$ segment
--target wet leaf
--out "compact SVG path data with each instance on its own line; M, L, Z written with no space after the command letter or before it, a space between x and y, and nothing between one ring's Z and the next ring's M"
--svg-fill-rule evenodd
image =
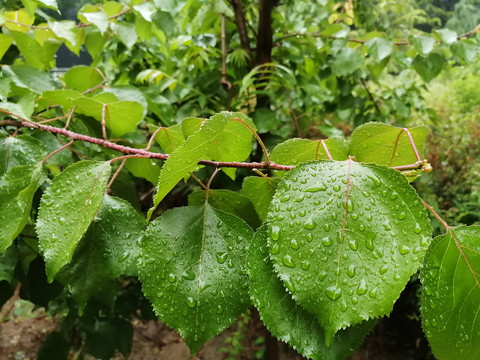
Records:
M252 203L256 211L262 222L266 219L271 200L274 194L280 179L276 178L266 177L252 177L254 176L244 178L241 193L245 195Z
M324 162L308 163L295 168L288 173L278 187L272 202L267 220L269 231L268 245L275 269L297 302L317 316L325 330L325 342L329 345L335 333L343 327L388 314L410 277L419 267L431 239L431 228L424 207L416 193L400 173L389 168L346 160L342 162Z
M480 310L480 226L468 226L453 227L448 233L435 238L426 256L421 275L423 285L421 299L422 326L435 356L440 360L475 359L480 358L480 318L477 316Z
M111 170L109 162L81 161L70 166L55 178L42 197L37 220L36 227L39 240L39 245L44 254L48 279L51 282L59 270L71 261L73 254L78 243L87 230L102 202Z
M208 200L206 200L206 191L198 191L191 194L188 200L189 206L195 206L204 205L206 202L213 207L227 213L235 215L245 221L248 225L254 229L258 228L262 224L249 198L242 194L230 190L222 189L213 190L209 189Z
M250 292L254 305L258 310L262 320L270 332L279 339L290 344L293 348L304 356L316 360L330 360L344 359L360 346L363 340L377 322L371 320L338 332L335 336L330 347L326 347L324 331L315 316L311 313L299 306L285 288L283 283L276 275L273 269L273 264L269 257L267 245L267 226L262 226L255 235L248 254L247 260L250 279Z
M90 297L101 292L115 280L120 274L131 275L136 275L136 266L139 248L138 243L143 233L144 220L129 203L121 199L106 195L93 221L79 243L74 253L71 263L65 266L56 277L69 288L82 311Z
M238 217L215 209L208 204L204 206L193 206L170 209L150 224L141 243L142 253L139 265L139 273L143 286L143 291L152 304L161 320L178 331L185 340L192 353L197 352L205 341L216 335L233 323L249 305L248 286L248 278L245 272L245 257L254 232Z

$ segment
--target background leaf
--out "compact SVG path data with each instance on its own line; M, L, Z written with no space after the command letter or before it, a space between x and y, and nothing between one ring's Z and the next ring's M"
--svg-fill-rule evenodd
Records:
M266 219L271 200L274 194L280 179L276 178L266 177L252 177L254 176L244 178L241 193L245 195L252 203L258 215L262 222Z
M421 299L422 325L434 354L439 360L460 359L475 359L480 358L480 320L477 315L480 311L480 226L461 226L452 228L445 234L435 238L426 256L421 275L423 285Z

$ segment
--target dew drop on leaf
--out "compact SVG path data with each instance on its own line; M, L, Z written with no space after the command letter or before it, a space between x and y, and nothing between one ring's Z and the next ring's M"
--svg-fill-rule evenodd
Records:
M341 297L342 290L336 286L329 286L325 291L325 293L330 300L335 301Z

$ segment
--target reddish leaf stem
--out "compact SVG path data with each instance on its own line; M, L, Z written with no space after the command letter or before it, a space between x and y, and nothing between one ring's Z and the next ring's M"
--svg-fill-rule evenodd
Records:
M409 137L410 143L414 152L418 162L421 162L422 160L416 147L416 145L412 136L410 132L407 128L402 128L402 130L406 132L408 137Z
M122 163L120 164L118 168L112 176L112 177L109 182L107 186L107 191L110 189L113 183L120 172L124 166L126 162L127 158L123 157Z
M323 139L320 140L320 141L322 145L327 157L328 157L328 159L333 161L333 159Z
M269 164L270 162L268 151L262 140L255 130L247 123L242 119L238 118L234 118L233 120L241 123L252 133L261 147L263 152L264 152L265 158L265 163Z
M72 144L73 144L74 140L72 140L62 146L58 148L52 152L43 159L41 163L43 164L50 158L57 153L68 147Z

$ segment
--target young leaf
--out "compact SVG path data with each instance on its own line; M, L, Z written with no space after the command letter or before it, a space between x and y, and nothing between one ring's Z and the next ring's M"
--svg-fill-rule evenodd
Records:
M170 190L182 179L197 168L197 162L204 157L213 146L217 146L216 141L233 117L232 113L224 112L215 115L205 121L201 129L196 132L187 139L182 146L178 147L165 162L160 173L153 206L148 213L147 219L150 219L153 211Z
M0 138L0 177L4 175L13 168L17 166L39 163L46 155L46 149L39 140L26 135L19 135L21 136Z
M13 39L11 36L4 34L0 34L0 60L1 60L3 56L12 44L13 43Z
M422 326L428 339L434 354L440 360L473 359L480 359L480 319L477 315L480 311L480 254L479 250L480 238L480 226L461 226L452 228L445 234L435 238L426 256L421 274L421 278L423 285L421 299Z
M73 254L78 243L88 228L102 202L111 170L109 162L81 161L70 166L53 180L51 185L44 194L41 200L36 226L40 247L43 251L46 264L46 270L49 282L51 282L60 269L71 261Z
M348 144L343 138L333 137L323 141L324 145L323 145L321 140L299 139L289 139L279 144L272 150L271 157L271 161L284 165L296 165L306 161L317 160L328 160L329 158L325 150L326 147L333 160L341 161L348 159ZM283 176L285 172L277 171L276 176Z
M349 47L344 47L337 53L333 59L331 66L332 73L336 76L346 76L352 74L362 66L364 59L363 55L361 55L359 51Z
M350 144L350 155L355 156L356 160L360 162L369 162L390 167L410 164L415 163L417 159L411 144L407 132L400 128L382 123L371 122L356 128L352 134ZM428 126L419 126L414 128L409 129L421 158L424 156L423 152L426 138L429 132Z
M37 164L23 165L17 166L13 168L0 178L0 254L4 252L12 243L14 239L18 236L25 226L29 218L33 197L41 182L42 174L42 164L38 163Z
M75 250L71 263L65 266L56 277L69 288L79 305L81 312L91 296L99 293L121 274L130 275L136 275L136 262L138 258L138 243L143 233L144 220L129 203L121 199L105 195L103 202L90 226Z
M235 321L249 304L248 289L248 279L245 272L245 256L253 234L252 230L239 217L214 209L208 204L204 206L176 208L169 210L150 224L141 243L142 254L139 264L139 275L143 285L143 292L152 303L156 312L163 322L177 330L185 340L192 353L197 352L204 342L220 332Z
M266 177L252 177L254 176L244 178L241 193L247 197L252 203L258 215L262 222L266 219L271 200L274 194L280 179L276 178Z
M208 193L208 199L206 199L206 191L198 191L191 194L188 200L189 206L198 206L202 205L206 202L213 207L227 213L235 215L245 221L248 225L254 229L258 228L262 224L250 200L246 196L234 191L223 189L214 190L210 189Z
M138 36L134 24L128 23L112 23L111 26L112 30L122 43L124 43L126 47L130 49L136 43Z
M168 127L162 127L155 137L156 142L157 142L165 153L170 154L177 148L185 142L185 138L182 131L182 124L178 124Z
M316 315L325 330L325 342L329 345L335 333L340 329L365 320L388 314L410 277L419 267L429 243L432 230L423 205L413 189L399 172L385 167L367 164L361 164L348 160L341 162L323 162L309 163L296 167L287 174L279 185L272 202L267 220L270 232L268 242L271 256L278 274L299 304Z
M380 37L376 37L367 41L365 44L367 48L369 53L378 63L387 57L392 53L393 45L393 41Z
M266 241L267 237L267 226L262 226L255 235L247 256L248 272L250 276L250 292L252 300L268 330L277 338L287 343L304 356L316 360L331 360L344 359L360 346L363 340L376 323L371 320L340 331L336 334L330 347L326 346L324 331L313 314L299 306L285 288L283 283L276 275L273 269L273 264L269 257Z
M435 40L433 37L429 36L417 35L417 36L410 37L413 44L413 45L418 52L424 55L426 55L430 53L433 49L435 45Z
M67 88L75 89L81 92L91 89L97 86L103 82L103 78L99 70L93 67L89 67L84 65L81 65L70 68L65 74L63 79Z
M150 159L140 158L128 158L125 164L126 169L133 175L136 177L144 178L150 182L155 185L157 183L160 172L160 166L154 161Z
M11 66L3 66L2 69L6 74L19 87L28 89L33 92L39 94L43 93L45 91L54 90L55 86L52 79L50 75L45 72L31 67L26 65L13 65Z
M93 5L86 5L79 11L78 16L79 20L85 23L91 23L95 25L99 30L102 35L107 31L109 23L108 15L106 14L104 10Z
M2 254L0 254L0 283L4 281L9 282L7 283L12 283L15 278L14 274L14 270L17 263L17 256L18 258L17 249L15 246L11 246ZM0 304L2 304L1 300L4 296L0 296Z
M26 33L30 30L30 26L34 23L35 18L33 14L31 14L25 9L21 9L16 11L8 11L3 14L5 26L8 30L13 31Z
M435 53L431 53L426 56L419 55L415 57L412 65L416 72L422 77L425 82L428 82L434 78L440 73L443 68L445 62L444 58L440 55Z

